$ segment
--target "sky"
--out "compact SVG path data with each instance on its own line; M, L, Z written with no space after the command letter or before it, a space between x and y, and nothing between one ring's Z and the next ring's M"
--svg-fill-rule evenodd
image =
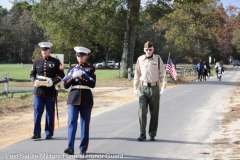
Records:
M7 8L9 11L12 7L12 4L8 1L10 0L0 0L0 6L4 7L2 8Z
M222 4L223 2L224 7L230 5L228 4L234 5L240 8L240 0L221 0ZM4 7L2 8L7 8L9 11L12 7L12 4L8 1L10 0L0 0L0 6Z

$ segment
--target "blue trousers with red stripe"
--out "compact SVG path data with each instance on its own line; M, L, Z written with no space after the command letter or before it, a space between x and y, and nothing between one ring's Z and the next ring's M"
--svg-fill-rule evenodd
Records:
M55 110L54 106L55 98L49 97L45 97L35 96L34 94L34 129L33 133L34 135L39 134L41 134L41 121L42 115L44 111L44 103L46 106L46 113L45 128L45 132L46 136L53 136L54 132Z
M82 151L87 151L89 142L89 127L90 123L92 106L72 105L68 105L68 148L73 150L74 152L74 145L76 132L77 130L78 120L79 112L80 114L80 124L81 128L80 139L80 144L79 149Z

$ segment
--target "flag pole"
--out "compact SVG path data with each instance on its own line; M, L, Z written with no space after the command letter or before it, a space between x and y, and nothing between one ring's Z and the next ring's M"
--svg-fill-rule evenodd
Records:
M166 65L165 73L166 77L167 75L166 71L167 73L167 67ZM169 58L170 56L170 51L169 53L168 60L167 61L167 65L168 65Z
M168 60L167 61L167 65L169 60L170 55L170 51L169 53Z
M164 83L166 81L167 77L167 67L170 55L170 51L169 54L167 62L165 69L165 76Z
M167 70L167 67L170 55L170 51L169 54L167 62L165 69L165 77L163 82L163 86L165 82L166 84L167 78L167 72L166 74ZM166 87L165 85L164 89ZM161 92L160 94L162 94Z

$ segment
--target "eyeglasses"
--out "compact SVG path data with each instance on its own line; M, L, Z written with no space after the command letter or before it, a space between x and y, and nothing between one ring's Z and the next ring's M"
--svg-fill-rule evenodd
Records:
M154 49L145 49L145 51L152 51Z

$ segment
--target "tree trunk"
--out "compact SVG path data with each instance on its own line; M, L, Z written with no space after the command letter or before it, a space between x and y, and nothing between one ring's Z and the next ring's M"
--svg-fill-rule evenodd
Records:
M128 47L130 46L128 44L129 34L127 33L128 23L127 26L124 37L123 52L122 56L120 69L119 73L119 77L121 77L122 79L124 71L127 71L127 63L129 51Z
M104 68L109 68L108 64L109 56L111 49L112 48L108 47L105 58L105 64L106 64Z
M129 58L128 63L128 67L126 68L131 68L131 73L133 70L133 61L135 48L136 36L137 25L135 25L133 30L130 34L130 54L128 56L128 60Z
M128 10L126 22L126 28L124 37L123 52L122 56L120 69L119 73L119 77L123 77L123 73L128 71L126 70L129 68L131 68L131 72L133 68L133 61L135 45L136 37L136 33L138 25L139 15L140 4L140 0L134 0L136 1L128 0L127 2Z

